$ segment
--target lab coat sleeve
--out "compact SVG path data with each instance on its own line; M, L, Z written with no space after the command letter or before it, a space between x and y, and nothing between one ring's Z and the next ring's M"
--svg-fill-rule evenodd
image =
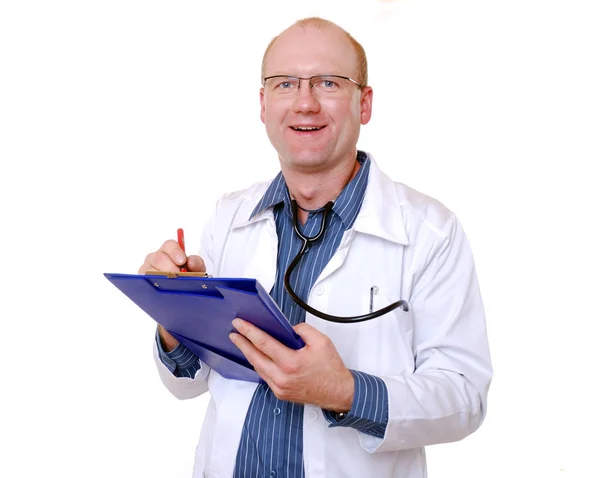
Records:
M428 252L428 257L414 274L410 301L413 317L413 352L415 356L415 370L412 374L380 377L385 381L388 391L389 415L387 427L383 439L359 433L361 444L368 452L381 452L407 449L460 440L477 430L486 415L487 397L492 375L484 311L470 246L458 220L453 214Z
M182 377L176 377L173 372L173 368L164 363L158 348L156 340L154 340L153 346L154 358L158 371L160 379L168 390L177 398L182 400L196 397L208 391L208 378L211 368L200 360L200 367L195 373L194 378ZM203 259L205 263L207 272L212 275L214 271L214 242L213 229L215 216L213 215L204 228L199 254Z

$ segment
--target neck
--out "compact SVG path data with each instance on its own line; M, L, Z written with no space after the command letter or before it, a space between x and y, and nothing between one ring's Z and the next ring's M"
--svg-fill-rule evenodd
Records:
M352 160L345 161L334 168L326 171L316 171L311 172L294 170L284 170L282 167L282 172L291 195L302 208L312 210L322 207L328 202L336 199L345 186L350 182L360 169L360 164L356 159L355 153ZM308 216L306 212L299 210L299 218Z

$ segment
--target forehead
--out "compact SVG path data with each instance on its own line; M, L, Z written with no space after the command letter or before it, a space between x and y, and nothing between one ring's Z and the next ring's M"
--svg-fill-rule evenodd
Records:
M312 26L301 27L297 26L284 32L274 43L266 58L266 76L281 74L287 74L306 77L313 75L326 73L347 76L355 76L357 69L357 60L356 53L349 39L342 31L329 27L318 29Z

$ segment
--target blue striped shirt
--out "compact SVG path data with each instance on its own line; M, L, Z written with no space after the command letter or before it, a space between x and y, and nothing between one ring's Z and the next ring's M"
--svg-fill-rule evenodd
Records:
M234 477L274 476L295 478L304 476L303 459L303 405L278 399L266 384L259 384L248 409L237 454ZM291 275L290 284L297 295L306 301L310 290L319 275L339 246L343 233L353 225L362 203L369 173L369 160L365 153L359 151L357 159L362 165L359 171L337 198L331 213L327 216L324 237L309 248ZM294 302L284 288L283 277L288 266L301 247L301 240L295 235L288 189L281 172L273 181L252 213L251 218L266 208L273 207L278 239L277 271L274 287L270 293L292 325L304 322L306 312ZM388 409L387 387L380 378L351 369L355 384L355 390L351 411L343 418L337 421L333 412L322 410L331 427L341 426L352 427L370 435L382 438L386 430ZM181 344L169 353L164 352L157 338L159 353L163 362L177 377L193 377L200 366L194 355ZM299 226L304 235L313 236L319 231L323 212L311 212L305 224Z

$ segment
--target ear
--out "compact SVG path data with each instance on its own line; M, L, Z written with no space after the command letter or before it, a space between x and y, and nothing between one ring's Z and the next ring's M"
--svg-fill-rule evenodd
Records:
M372 112L373 90L370 86L363 87L361 92L360 109L360 116L362 125L366 125L370 121Z
M265 123L265 103L264 92L264 88L260 88L260 107L261 105L260 112L260 118L264 125Z

